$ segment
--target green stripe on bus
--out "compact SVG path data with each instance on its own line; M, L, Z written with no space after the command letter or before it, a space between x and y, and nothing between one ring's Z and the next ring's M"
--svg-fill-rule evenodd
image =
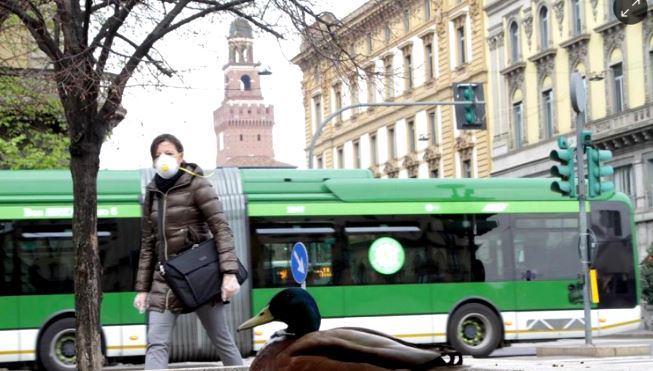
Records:
M383 203L316 203L249 203L249 216L280 216L303 215L362 215L366 214L375 215L410 214L429 214L496 213L530 213L535 212L539 213L554 212L578 212L578 202L574 201L547 202L527 201L513 201L509 202L419 202Z
M582 309L582 303L573 304L569 301L568 286L576 280L554 280L549 281L510 281L474 283L470 282L456 283L438 283L385 285L306 287L318 304L321 315L326 318L361 316L375 316L447 313L463 300L472 298L484 300L495 306L501 311L556 310ZM255 314L267 304L270 299L282 288L255 288L252 294L252 308Z
M16 219L20 220L31 219L70 219L73 215L73 205L29 205L27 206L0 206L0 219ZM141 213L141 206L137 204L122 205L118 204L104 204L98 206L97 214L99 218L117 218L140 217Z
M57 294L55 295L32 295L0 297L0 306L3 310L3 314L0 318L0 329L28 329L39 328L55 313L74 311L74 294ZM144 324L144 315L140 314L133 308L132 303L135 293L130 291L120 293L104 293L102 298L101 321L103 325L117 325Z

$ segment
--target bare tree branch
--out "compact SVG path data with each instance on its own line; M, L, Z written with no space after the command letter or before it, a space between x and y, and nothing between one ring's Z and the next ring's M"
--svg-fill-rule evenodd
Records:
M59 61L62 57L62 53L54 42L48 31L45 23L39 20L44 18L38 9L33 10L35 14L37 14L38 19L29 16L22 6L17 1L11 0L0 0L0 8L3 8L16 15L23 23L30 33L41 50L54 62Z
M174 75L175 71L164 66L163 67L163 62L155 59L148 53L144 57L153 65L163 74L169 77L171 77ZM138 49L139 45L135 43L128 38L124 36L119 33L116 33L116 37L126 42L135 49ZM124 55L122 56L129 57L128 55Z

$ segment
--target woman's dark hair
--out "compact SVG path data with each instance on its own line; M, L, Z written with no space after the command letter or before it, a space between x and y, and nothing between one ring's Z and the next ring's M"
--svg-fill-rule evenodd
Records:
M171 134L162 134L156 137L152 142L150 149L152 159L155 159L157 147L163 142L169 142L173 144L178 152L183 152L183 146L181 142L178 138Z

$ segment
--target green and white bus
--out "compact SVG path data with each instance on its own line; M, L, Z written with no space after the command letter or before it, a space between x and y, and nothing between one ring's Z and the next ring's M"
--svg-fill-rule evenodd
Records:
M486 356L496 348L512 341L584 337L584 316L580 275L582 271L578 246L578 203L551 191L549 179L371 179L363 172L343 178L298 171L285 173L242 171L242 182L248 202L252 280L252 305L255 311L263 307L280 288L295 285L288 263L293 245L300 241L307 247L310 265L306 286L317 302L323 317L322 328L345 326L369 327L416 343L449 343L464 354ZM592 266L598 275L595 287L597 303L593 304L592 325L594 336L638 328L640 317L637 259L632 204L624 194L614 194L589 203L592 244ZM272 334L286 325L271 323L254 329L255 348L259 349Z
M236 238L237 253L250 269L250 278L231 305L230 324L234 327L265 305L282 288L295 285L289 266L292 247L299 241L307 247L310 264L306 287L316 299L323 317L322 328L345 326L369 327L416 343L449 343L463 353L484 357L497 347L515 341L584 336L584 322L578 246L578 203L550 191L550 179L376 179L366 170L219 169L210 177L221 198ZM74 367L74 341L73 254L71 241L72 189L69 171L0 171L0 363L36 360L48 370L62 370ZM154 172L149 169L140 171L100 171L98 182L98 237L104 271L102 308L103 350L109 358L144 354L146 319L132 308L134 274L138 256L142 191ZM598 303L593 304L592 327L596 336L637 328L640 324L639 289L632 206L627 196L618 193L588 202L592 240L592 266L597 272ZM216 358L214 353L196 353L202 329L194 319L180 322L174 339L173 360ZM274 322L236 336L242 354L260 349L272 333L285 325Z

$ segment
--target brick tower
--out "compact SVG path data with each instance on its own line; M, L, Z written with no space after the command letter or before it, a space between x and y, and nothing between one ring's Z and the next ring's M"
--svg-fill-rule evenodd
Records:
M274 160L273 141L274 109L272 105L265 105L262 94L258 69L259 63L254 63L252 28L246 20L239 18L231 23L228 39L229 53L229 61L223 68L224 73L225 89L224 99L220 107L214 111L214 126L217 142L217 156L216 163L217 167L294 167Z

